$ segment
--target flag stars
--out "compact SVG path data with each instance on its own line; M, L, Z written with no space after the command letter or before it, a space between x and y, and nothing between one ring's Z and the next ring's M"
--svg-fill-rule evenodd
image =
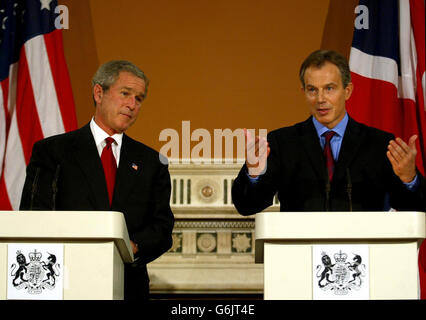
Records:
M5 30L6 28L6 22L8 18L9 17L4 17L2 21L2 29Z
M41 6L40 10L41 10L45 9L50 10L50 4L52 0L40 0Z
M2 18L1 21L1 27L4 31L6 28L6 22L8 18L7 16L6 16ZM5 10L3 9L0 10L0 15L3 15L5 12Z
M3 38L3 31L1 31L6 29L6 23L7 17L1 17L4 15L5 11L4 9L0 9L0 38L0 45L2 44Z
M21 23L25 22L24 21L25 10L26 9L22 10L21 17Z

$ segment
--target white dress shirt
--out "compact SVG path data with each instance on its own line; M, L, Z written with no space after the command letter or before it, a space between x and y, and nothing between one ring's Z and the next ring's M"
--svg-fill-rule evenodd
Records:
M95 141L96 146L100 157L101 157L102 152L106 144L105 138L110 137L110 136L102 129L98 126L94 120L94 118L93 117L90 123L90 128ZM113 154L116 160L117 165L117 169L119 165L120 153L122 143L123 133L119 133L121 134L115 134L111 136L115 141L112 145L112 148Z

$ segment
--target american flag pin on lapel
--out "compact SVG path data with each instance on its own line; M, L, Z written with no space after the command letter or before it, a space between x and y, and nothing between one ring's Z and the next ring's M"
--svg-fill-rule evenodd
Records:
M131 166L136 172L138 169L138 165L137 165L134 163L132 163Z

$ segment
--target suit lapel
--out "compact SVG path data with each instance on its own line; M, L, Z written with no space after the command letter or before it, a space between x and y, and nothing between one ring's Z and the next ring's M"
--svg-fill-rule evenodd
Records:
M117 170L116 180L113 199L113 206L115 201L115 200L119 199L122 203L130 193L134 185L137 180L136 178L141 174L143 162L142 159L142 155L134 151L136 149L132 147L133 142L128 136L124 134L120 154L120 159L119 166Z
M92 192L90 199L94 202L94 207L98 210L110 210L106 183L102 165L89 124L88 124L80 129L73 146L75 151L73 155L80 166L86 178Z
M302 144L314 169L318 176L322 180L327 180L327 176L325 160L323 155L323 151L319 142L318 136L312 121L312 117L303 122L298 125L298 131L302 140Z

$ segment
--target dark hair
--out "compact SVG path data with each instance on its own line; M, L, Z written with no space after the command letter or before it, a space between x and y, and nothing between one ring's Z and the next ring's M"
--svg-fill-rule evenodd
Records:
M327 61L337 66L340 72L343 85L345 89L351 81L351 76L349 66L347 59L336 51L328 50L318 50L313 52L305 59L300 68L299 77L304 89L305 87L304 77L306 69L313 66L318 68L323 66Z

